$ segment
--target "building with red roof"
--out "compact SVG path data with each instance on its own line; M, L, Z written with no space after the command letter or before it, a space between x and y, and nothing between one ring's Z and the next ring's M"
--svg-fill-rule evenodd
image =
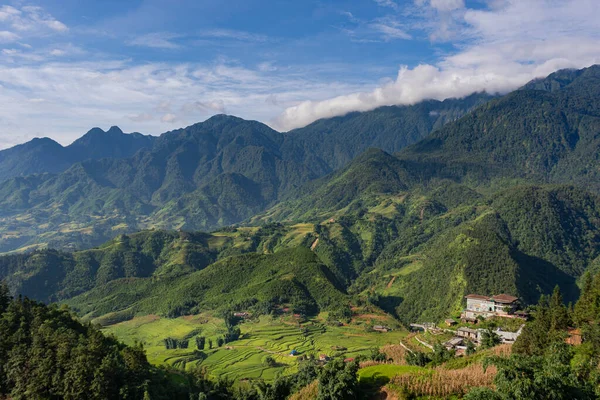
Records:
M476 294L470 294L465 296L467 303L466 308L462 314L461 319L472 322L477 321L478 318L499 317L506 317L515 318L519 316L515 314L519 304L518 298L507 294L501 294L492 296L488 296Z

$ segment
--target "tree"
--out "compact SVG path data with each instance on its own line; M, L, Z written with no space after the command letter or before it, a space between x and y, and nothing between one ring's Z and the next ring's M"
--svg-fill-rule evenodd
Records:
M373 361L382 362L386 361L387 357L385 353L381 352L378 348L372 348L369 357L369 359Z
M358 381L357 377L358 369L358 363L354 362L346 363L340 359L335 359L324 366L319 376L319 390L317 400L346 400L358 398Z
M238 340L241 335L241 331L239 327L233 327L233 326L228 328L228 332L224 335L224 342L227 343Z
M196 337L196 342L198 350L204 350L206 341L206 338L203 336L200 336Z
M275 367L277 364L276 360L271 356L267 356L264 361L264 364L269 367Z
M208 339L209 350L210 349L214 348L213 347L213 343L212 339Z
M4 281L0 281L0 314L6 310L11 299L10 292L8 288L8 287Z
M294 390L298 390L301 388L306 386L314 381L318 378L319 373L319 369L315 360L313 359L309 359L301 362L298 367L298 371L295 375L293 385Z
M500 344L501 340L500 336L496 333L490 328L488 328L482 332L481 347L484 349L486 349L494 347Z
M428 354L427 354L423 352L417 352L419 351L412 352L408 351L405 355L405 361L410 365L423 367L428 364L431 360L431 359Z
M449 350L441 344L438 343L434 345L433 352L430 357L434 365L440 365L448 361L453 358L455 354L454 350Z
M261 380L256 383L254 387L258 393L260 400L285 400L290 394L291 390L290 379L287 377L278 377L271 385Z
M218 337L217 340L217 345L218 347L222 347L225 342L224 338L222 337Z
M582 289L580 297L574 308L573 318L578 325L581 326L591 323L600 319L600 274L593 276L588 272L582 277Z
M549 303L551 324L551 329L556 331L557 330L563 330L568 328L571 324L571 319L569 315L568 310L564 303L563 298L558 285L554 289Z
M562 301L562 296L557 286L550 297L541 295L538 303L533 309L531 319L526 325L521 334L513 346L513 352L523 354L542 356L550 346L554 343L563 341L566 334L566 330L570 324L570 319L567 308Z
M474 388L470 390L464 398L464 400L505 400L500 394L489 388L482 387L480 388Z
M467 340L466 351L466 355L468 356L474 354L476 351L476 347L474 343L470 340Z
M596 399L593 383L578 376L575 372L571 363L573 356L571 348L563 342L556 342L551 345L543 356L527 356L519 354L513 354L510 358L492 357L485 360L484 367L486 368L490 365L495 365L498 371L494 381L497 392L503 399L526 400L548 399L565 400L570 399L587 400Z

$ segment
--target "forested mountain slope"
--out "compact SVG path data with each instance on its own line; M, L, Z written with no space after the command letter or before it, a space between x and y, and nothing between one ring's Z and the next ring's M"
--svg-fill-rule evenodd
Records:
M399 153L398 158L416 163L415 167L437 165L436 177L442 175L450 178L463 181L487 182L491 180L516 178L539 183L574 183L584 185L597 193L600 189L597 168L600 137L600 66L594 66L576 73L553 75L543 81L538 81L498 99L489 102L470 114L434 133L427 138ZM555 84L560 75L560 85ZM550 92L546 87L554 87Z
M149 227L207 230L239 222L256 214L305 183L345 165L358 154L374 144L388 151L396 151L424 137L447 122L454 120L492 97L485 94L476 94L464 99L426 102L412 106L386 107L365 113L354 113L344 117L319 121L305 128L286 133L279 133L261 123L223 115L213 117L206 121L153 138L134 134L125 136L117 127L105 132L94 129L65 149L47 138L40 141L56 148L45 152L40 145L35 145L31 155L26 155L18 146L2 153L15 155L4 158L12 179L0 184L0 252L40 243L59 248L80 248L98 244L116 234ZM38 164L28 164L34 169L23 169L21 164L8 165L32 156ZM76 154L85 161L73 163L75 159L64 152ZM26 175L34 172L49 172L41 175Z
M485 294L509 293L520 297L527 305L559 284L568 300L577 299L577 280L588 270L596 270L600 253L600 207L594 177L598 114L599 67L575 72L561 72L476 108L473 112L433 132L429 137L393 155L378 149L368 149L344 167L316 180L318 169L343 160L338 158L305 164L304 153L285 157L287 137L259 123L220 115L201 124L165 134L152 147L128 159L90 161L78 164L58 176L20 178L3 192L3 201L39 201L38 215L48 219L47 209L88 218L83 226L107 224L113 234L115 221L140 224L130 213L149 216L143 223L194 230L252 216L244 228L228 228L208 235L152 231L117 238L96 249L71 253L45 251L0 258L0 271L14 289L44 300L65 300L91 319L107 315L108 321L146 313L177 315L223 306L264 311L287 301L307 313L355 301L369 301L408 323L421 319L437 319L459 310L463 295L473 291ZM567 168L579 156L588 169ZM101 220L108 210L118 210L114 220ZM352 115L338 120L340 124L366 116ZM256 214L278 199L284 199L265 212ZM252 304L239 304L239 300L251 298Z

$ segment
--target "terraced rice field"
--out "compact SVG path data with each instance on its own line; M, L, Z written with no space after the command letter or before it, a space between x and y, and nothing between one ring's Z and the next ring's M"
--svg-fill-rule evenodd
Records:
M163 319L153 316L140 317L105 328L106 332L113 334L126 343L133 344L136 340L144 343L150 362L157 364L166 363L187 369L197 364L206 367L211 375L235 379L242 378L271 380L281 374L291 373L296 370L298 356L309 354L348 357L369 353L372 348L398 342L407 335L405 331L394 331L386 333L367 332L363 325L350 325L339 327L326 326L317 319L303 323L301 327L285 318L262 317L257 321L248 321L239 325L242 332L241 339L227 344L220 348L216 348L216 339L226 333L223 321L208 314L174 319ZM189 349L166 350L163 340L168 337L182 339L191 335ZM214 349L205 348L199 359L195 339L197 335L213 340ZM278 364L274 367L267 367L264 360L269 356L273 357ZM297 357L289 355L293 349L297 351Z

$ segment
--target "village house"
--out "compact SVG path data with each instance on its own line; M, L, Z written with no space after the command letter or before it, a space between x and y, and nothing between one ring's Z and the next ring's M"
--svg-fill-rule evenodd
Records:
M385 332L391 331L391 328L386 326L378 325L376 325L372 327L374 331L382 332L386 333Z
M458 323L453 319L445 319L445 324L450 327L451 326L455 325Z
M463 327L457 329L456 334L456 339L467 339L477 344L481 343L485 329L474 329ZM524 325L522 325L518 331L514 332L502 330L500 327L493 331L493 332L499 336L501 343L506 344L511 344L515 342L517 338L521 335ZM451 344L449 340L446 344Z
M235 318L236 317L239 318L243 318L245 319L250 317L250 314L246 312L237 312L233 314Z
M517 338L521 335L524 325L523 325L517 330L519 331L515 332L505 331L500 328L498 328L494 331L500 338L502 343L507 344L511 344L515 342Z
M465 327L461 327L457 329L456 334L457 337L470 340L474 342L478 342L479 338L479 334L478 330L473 329Z
M506 294L502 294L490 297L476 294L470 294L465 297L467 301L467 307L461 315L461 320L468 322L476 322L478 318L501 317L516 318L520 316L516 313L518 305L518 298Z
M432 322L427 322L423 323L416 323L410 324L410 330L413 331L424 331L422 332L428 331L434 328L436 328L436 324Z
M444 343L444 346L449 350L460 348L464 347L464 339L460 337L454 337Z

